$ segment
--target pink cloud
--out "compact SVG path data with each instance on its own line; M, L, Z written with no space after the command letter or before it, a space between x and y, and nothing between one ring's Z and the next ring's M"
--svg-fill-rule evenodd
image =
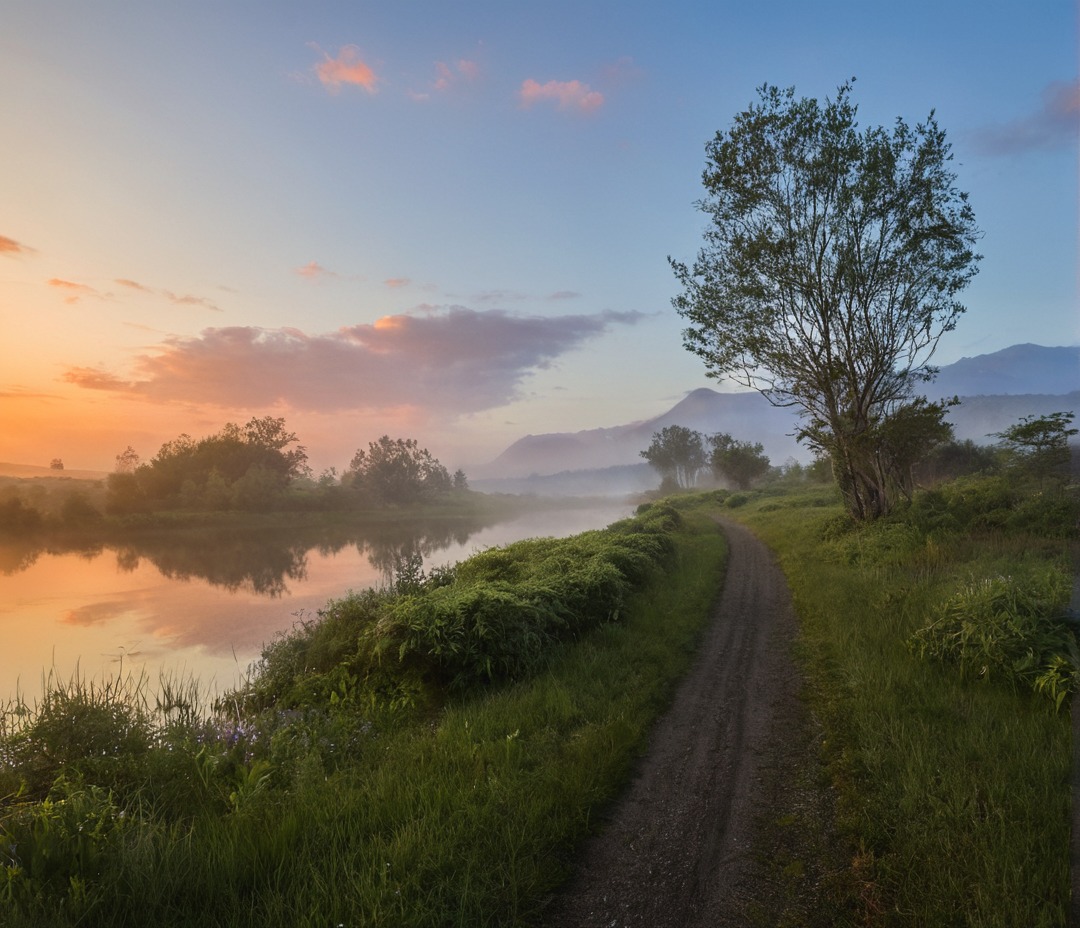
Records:
M554 102L558 109L569 109L587 112L597 109L604 103L603 93L591 90L588 85L576 80L564 82L552 80L542 84L530 78L524 81L520 90L521 107L528 108L539 102Z
M0 235L0 254L7 254L12 255L32 253L35 250L24 245L13 239Z
M408 286L411 282L409 278L389 278L384 281L384 285L392 289L399 289Z
M71 304L76 303L82 296L92 296L99 297L100 293L92 287L88 285L57 278L52 278L47 281L48 286L52 287L66 293L65 302Z
M549 367L557 357L618 325L635 324L642 316L634 311L552 317L515 316L500 310L478 311L456 307L429 309L422 315L395 315L321 335L310 335L298 330L249 327L210 328L193 338L172 337L134 361L134 377L128 381L100 368L74 367L62 379L85 388L141 397L158 403L196 403L219 407L252 409L284 404L296 409L328 411L412 408L432 414L457 415L498 407L514 400L524 379L532 372Z
M318 49L323 55L323 60L314 66L315 71L322 84L333 92L340 90L343 85L352 85L361 87L370 93L375 93L379 80L371 67L361 60L359 49L351 44L340 48L337 58L332 58L326 53Z
M1080 138L1080 81L1067 82L1052 82L1043 89L1041 103L1035 111L1003 125L984 129L974 134L976 144L987 154L1011 154L1024 151L1054 149L1076 144Z
M317 262L313 260L307 264L295 269L296 274L307 279L312 280L327 276L338 276L329 271Z

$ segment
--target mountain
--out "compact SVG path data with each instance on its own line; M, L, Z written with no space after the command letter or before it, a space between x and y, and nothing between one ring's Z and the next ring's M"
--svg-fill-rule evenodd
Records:
M774 408L758 393L719 393L705 387L693 391L665 413L650 419L621 426L570 433L527 435L510 446L488 465L474 470L480 478L521 478L642 463L640 452L649 446L653 434L670 425L680 425L703 432L725 431L737 437L753 435L753 440L762 442L768 455L781 463L800 451L791 435L798 424L791 410Z
M792 459L808 461L808 452L794 441L799 418L793 409L773 407L757 392L723 393L699 387L666 412L653 418L625 425L576 432L529 435L512 444L488 465L474 469L472 486L490 491L552 493L621 492L647 478L648 472L641 469L640 452L649 446L653 434L670 425L680 425L706 433L726 432L741 440L761 442L774 464ZM957 437L991 444L991 436L1026 416L1065 410L1080 412L1080 347L1047 347L1025 344L944 365L935 381L926 387L930 398L960 396L964 402L948 412Z
M1080 347L1046 347L1021 343L991 354L965 358L941 368L939 375L929 387L936 396L1021 395L1057 395L1068 394L1080 389Z

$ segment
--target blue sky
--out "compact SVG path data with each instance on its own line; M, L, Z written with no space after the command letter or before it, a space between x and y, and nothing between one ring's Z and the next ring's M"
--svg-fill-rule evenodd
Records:
M938 348L940 363L1025 342L1062 346L1080 341L1077 290L1077 8L1075 3L595 3L87 3L5 0L0 5L0 119L5 128L0 153L0 306L8 335L0 346L0 460L106 469L129 443L146 458L179 432L201 435L255 415L283 415L307 446L315 467L338 466L383 433L417 438L452 467L486 461L523 434L612 426L659 413L707 380L700 362L683 349L667 255L690 260L699 246L704 217L696 209L706 142L768 82L823 98L853 75L862 124L921 121L932 108L953 145L959 187L969 192L983 236L981 272L963 297L969 311Z

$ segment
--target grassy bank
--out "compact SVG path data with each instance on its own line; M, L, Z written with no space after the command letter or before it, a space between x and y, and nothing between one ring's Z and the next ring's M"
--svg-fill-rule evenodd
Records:
M547 894L564 878L575 848L624 780L651 724L689 660L722 576L723 541L710 521L699 515L654 506L645 516L563 541L520 543L480 555L452 571L400 576L396 588L330 603L322 617L269 647L259 674L208 715L200 710L189 687L174 686L162 704L150 705L138 685L59 686L34 710L11 706L0 743L0 895L5 925L506 925L535 923Z
M1069 895L1070 726L1067 693L1077 687L1072 638L1059 621L1068 599L1076 514L1065 499L1019 498L1006 506L991 498L1002 489L996 482L973 480L940 493L923 495L911 508L875 525L853 527L825 495L740 497L730 513L750 526L776 551L790 583L801 622L800 655L808 670L809 698L826 731L822 750L839 795L840 825L852 840L852 867L861 891L863 923L871 925L1055 926L1065 924Z

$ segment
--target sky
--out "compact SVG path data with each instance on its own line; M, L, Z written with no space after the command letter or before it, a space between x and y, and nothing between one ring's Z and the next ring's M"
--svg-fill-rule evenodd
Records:
M682 345L683 322L670 305L678 289L667 259L692 260L701 244L704 146L769 83L824 100L852 76L862 126L921 122L933 109L952 146L958 188L968 191L982 235L980 273L962 297L968 312L938 346L937 364L1025 343L1078 344L1078 13L1075 0L975 0L707 2L295 2L0 0L0 461L109 471L128 445L146 460L181 432L200 437L257 416L283 417L305 446L314 470L344 469L355 451L382 436L415 438L452 469L484 464L523 435L614 426L659 415L698 386L724 389Z

